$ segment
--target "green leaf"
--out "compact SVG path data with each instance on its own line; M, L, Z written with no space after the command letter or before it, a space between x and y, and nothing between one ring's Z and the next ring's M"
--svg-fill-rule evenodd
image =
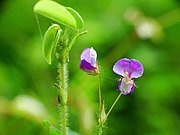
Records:
M61 32L62 31L60 27L58 27L60 26L56 24L52 24L48 29L45 34L43 42L43 49L44 55L48 64L51 64L52 59L56 51L56 47L60 38Z
M35 6L34 7L34 12L51 19L57 22L76 29L77 27L77 23L75 19L67 9L63 6L53 1L49 0L40 0L42 1L37 2Z
M43 120L43 125L48 128L52 125L51 124L48 120Z
M60 130L53 126L50 126L49 129L49 135L63 135Z
M83 27L84 26L84 22L82 18L79 13L70 7L66 7L66 8L72 15L75 19L77 23L77 28L79 29Z
M58 129L52 125L51 124L49 121L50 120L44 120L43 123L43 125L47 127L49 130L49 135L62 135L62 132Z
M68 135L80 135L80 134L74 131L69 128L67 128L68 132Z

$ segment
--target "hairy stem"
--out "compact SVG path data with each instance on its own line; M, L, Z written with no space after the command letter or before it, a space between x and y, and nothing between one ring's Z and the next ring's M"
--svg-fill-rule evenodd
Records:
M98 130L98 135L102 135L103 131L103 129L102 125L99 125Z
M64 135L68 134L65 132L67 132L66 128L67 122L66 118L68 117L66 116L67 110L66 111L67 107L68 106L64 105L60 108L62 109L61 113L62 117L62 129L63 135Z
M60 118L61 130L63 134L64 135L68 134L67 133L67 128L66 130L67 124L67 98L68 94L67 87L67 79L68 75L67 70L67 63L61 62L60 64L59 62L58 69L58 80L59 78L58 85L59 87L58 92L58 96L60 107Z

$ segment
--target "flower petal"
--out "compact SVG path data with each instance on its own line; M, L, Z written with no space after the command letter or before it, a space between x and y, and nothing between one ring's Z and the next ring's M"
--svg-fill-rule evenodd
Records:
M113 69L113 71L117 74L122 75L120 76L124 76L125 72L127 72L129 67L130 60L126 58L124 58L119 60L114 64Z
M96 67L96 63L97 55L96 51L91 47L92 48L88 48L84 49L81 55L81 60L85 60L93 66Z
M114 64L113 69L113 71L118 74L124 76L125 76L126 71L128 73L128 77L131 78L137 78L141 76L142 76L142 75L144 71L142 64L138 61L134 59L128 60L130 59L124 58L119 60Z
M122 78L119 83L118 85L118 89L121 91L123 95L126 95L132 93L134 90L134 81L133 80L129 81L125 81L127 80L124 78Z
M94 67L84 59L82 61L81 59L80 68L86 72L93 73L97 72L96 71L96 67Z
M86 50L85 48L81 54L81 60L83 60L83 59L90 63L90 48L86 48Z
M142 76L142 75L144 71L144 69L141 63L138 61L134 59L132 59L130 60L129 73L129 77L132 78L137 78L141 76Z
M96 51L91 47L90 51L91 65L95 66L96 68L96 63L97 55Z

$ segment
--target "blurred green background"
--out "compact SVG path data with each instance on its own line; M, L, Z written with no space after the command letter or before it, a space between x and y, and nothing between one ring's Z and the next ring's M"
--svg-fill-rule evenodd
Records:
M107 135L179 135L180 131L180 55L180 0L98 0L85 1L79 0L55 0L65 6L69 6L79 11L85 22L85 26L82 30L88 30L88 33L78 39L70 54L69 71L69 125L71 129L84 135L92 135L96 127L96 123L98 108L98 98L97 77L88 75L79 69L80 54L84 48L93 47L98 53L98 61L101 70L103 97L107 111L119 93L117 89L118 80L119 76L112 72L112 65L119 59L125 57L138 59L144 66L145 71L143 76L135 81L138 88L130 95L126 96L122 96L110 115L107 125L106 131ZM48 135L48 130L42 124L42 119L48 119L55 125L57 125L58 116L56 90L53 86L56 81L56 60L50 67L46 62L43 56L42 49L42 43L38 27L35 16L33 12L33 7L37 0L1 0L0 3L0 135ZM42 32L53 22L42 17L39 19Z

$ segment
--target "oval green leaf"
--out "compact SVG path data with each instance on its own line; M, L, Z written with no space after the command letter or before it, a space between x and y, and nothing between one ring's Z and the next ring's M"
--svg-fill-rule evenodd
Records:
M84 22L82 18L79 13L72 8L70 7L66 7L66 8L72 15L75 19L77 23L77 28L79 29L83 27L84 26Z
M56 24L52 24L48 29L45 34L43 42L43 49L44 55L48 64L51 64L52 59L56 51L56 47L60 38L61 32L62 31L60 27L58 27L60 26Z
M34 12L46 17L64 25L69 26L73 28L77 29L77 24L75 19L67 9L63 6L53 1L49 0L42 0L38 2L37 2L35 6L34 7Z

